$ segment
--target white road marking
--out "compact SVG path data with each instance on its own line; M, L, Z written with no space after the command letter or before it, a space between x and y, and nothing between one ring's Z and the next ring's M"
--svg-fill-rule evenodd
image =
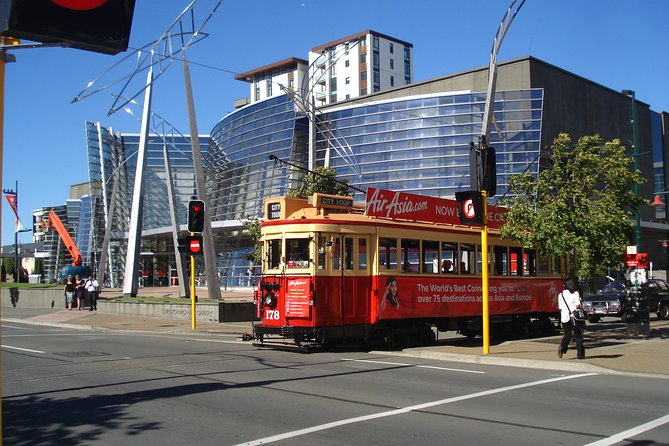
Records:
M419 365L404 363L391 362L371 360L364 360L354 359L342 358L343 361L348 361L369 363L386 365L390 365L411 367L432 369L439 370L460 372L467 373L481 374L485 374L487 372L473 370L449 368L433 366Z
M16 350L28 352L35 353L45 354L47 352L35 350L22 348L10 346L8 345L1 345L0 347L3 348Z
M669 422L669 414L660 418L622 432L607 438L587 444L586 446L609 446L621 442L634 436L660 426Z
M336 421L302 429L284 433L239 444L235 446L254 446L266 444L284 440L341 426L412 412L422 410L441 405L449 404L490 395L566 380L581 378L598 374L594 373L585 373L583 374L565 376L509 386L435 401L415 405L393 410Z

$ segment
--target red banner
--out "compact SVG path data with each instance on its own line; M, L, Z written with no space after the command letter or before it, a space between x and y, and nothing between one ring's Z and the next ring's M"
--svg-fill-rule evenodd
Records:
M373 188L368 188L367 193L365 214L370 216L449 224L460 224L457 200L439 198ZM488 206L488 212L487 225L492 228L499 228L503 222L502 216L505 210L495 206Z
M5 197L13 211L15 215L15 232L20 231L23 227L19 217L18 212L17 195L13 193L5 193Z

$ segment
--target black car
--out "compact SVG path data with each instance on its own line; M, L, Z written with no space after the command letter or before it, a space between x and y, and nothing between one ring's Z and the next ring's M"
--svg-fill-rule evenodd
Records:
M616 317L624 317L624 306L626 299L625 285L620 282L614 281L610 282L600 289L596 290L592 293L584 293L583 302L583 307L588 315L588 322L598 322L603 316Z
M657 313L658 319L664 320L669 318L669 285L665 280L659 279L649 279L647 283L643 287L647 292L647 296L648 308L650 313Z

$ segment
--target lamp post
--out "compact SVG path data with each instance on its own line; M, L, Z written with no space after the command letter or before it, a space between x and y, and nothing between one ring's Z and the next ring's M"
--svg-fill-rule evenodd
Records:
M638 158L637 135L636 105L635 96L635 91L631 90L622 90L622 94L631 98L632 116L631 120L632 130L632 154L634 162L634 167L635 173L638 169ZM640 229L640 210L637 209L635 220L636 222L635 243L640 251L641 238ZM634 191L637 196L639 195L639 184L634 184Z

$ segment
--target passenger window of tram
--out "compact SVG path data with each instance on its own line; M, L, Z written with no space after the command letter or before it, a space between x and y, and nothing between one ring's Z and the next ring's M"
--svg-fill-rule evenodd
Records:
M563 270L562 264L562 260L561 258L557 256L553 256L552 259L551 266L552 270L552 274L561 274Z
M439 250L438 252L439 244L437 241L422 241L422 251L423 273L439 273Z
M504 276L508 275L508 258L507 247L503 246L494 246L493 250L494 256L495 275L499 275Z
M460 261L459 270L460 274L475 274L475 246L472 244L460 244Z
M380 269L391 270L397 271L397 239L393 238L379 238L379 265Z
M550 272L550 258L545 256L543 256L539 258L538 267L538 273L541 274L549 274Z
M537 275L537 264L536 266L537 260L536 251L532 250L524 250L524 275L529 275L533 276Z
M367 270L367 238L360 238L358 241L358 270Z
M476 259L477 271L481 272L483 271L482 260L483 256L480 245L476 245ZM487 263L488 271L490 272L491 257L488 254Z
M341 238L338 237L333 239L332 258L332 270L341 270Z
M511 247L509 249L510 271L511 275L523 275L524 270L523 265L522 248L518 247Z
M346 270L353 270L353 255L354 249L353 251L354 239L346 237L344 240L344 264Z
M267 242L267 269L276 269L280 267L281 258L282 254L281 249L281 239L272 239Z
M420 243L419 240L411 239L401 239L401 252L402 268L402 272L419 272L419 247Z
M286 239L287 259L287 263L286 267L289 269L300 268L309 268L309 239L303 238L299 239Z
M458 254L457 243L442 242L441 247L441 272L448 274L457 273L457 268L458 264L457 262Z
M318 236L318 242L317 265L317 269L321 270L325 269L326 255L326 238L322 236Z

